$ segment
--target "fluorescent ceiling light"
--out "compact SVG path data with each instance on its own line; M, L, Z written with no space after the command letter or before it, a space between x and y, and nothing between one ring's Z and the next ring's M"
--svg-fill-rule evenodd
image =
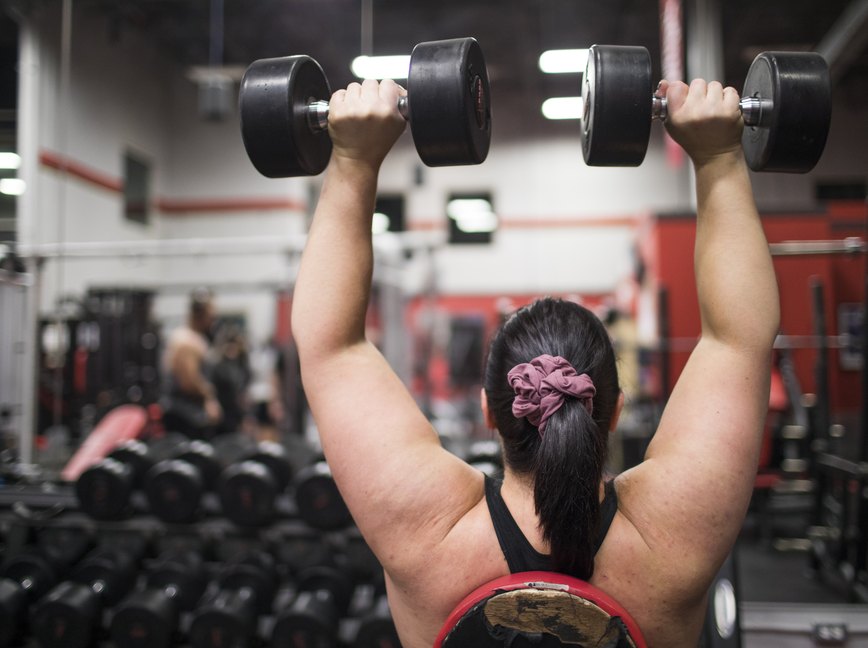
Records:
M0 169L17 169L20 167L21 159L18 154L11 152L0 152Z
M581 95L574 97L565 97L551 98L544 101L541 108L544 116L548 119L554 120L565 119L581 119L583 114L583 104Z
M495 231L497 227L497 217L493 210L490 201L483 199L452 199L447 205L447 216L454 220L458 229L466 233L487 233Z
M388 231L391 220L388 215L380 212L376 212L373 214L372 227L372 234L381 234Z
M12 196L19 196L24 193L26 186L24 180L13 178L7 178L5 179L0 179L0 193Z
M539 66L542 71L546 73L580 73L584 72L588 55L588 49L565 49L563 50L549 50L542 53L539 58Z
M355 58L351 65L351 70L356 77L363 79L407 79L409 74L410 58L408 54L398 56L360 56Z

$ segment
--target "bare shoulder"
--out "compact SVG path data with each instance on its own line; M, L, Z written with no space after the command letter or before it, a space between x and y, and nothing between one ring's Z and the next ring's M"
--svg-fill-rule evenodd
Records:
M616 480L619 507L606 538L595 559L595 570L591 583L614 598L636 621L649 645L693 648L703 623L705 608L704 594L707 587L704 577L698 578L689 561L680 561L676 552L662 551L646 541L639 527L648 523L646 511L631 509L629 491L639 486L630 472L620 475ZM672 623L671 619L679 619L679 623Z
M174 329L169 335L167 341L167 348L171 351L182 349L192 351L199 355L204 355L207 351L207 344L203 337L188 327L184 326Z

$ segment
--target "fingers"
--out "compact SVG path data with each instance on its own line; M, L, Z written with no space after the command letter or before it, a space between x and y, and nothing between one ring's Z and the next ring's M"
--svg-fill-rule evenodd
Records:
M673 110L677 110L683 106L688 97L689 89L685 83L680 81L676 81L674 82L666 82L666 97L670 115Z
M739 112L740 94L736 89L730 86L723 89L723 103L726 110L734 112Z

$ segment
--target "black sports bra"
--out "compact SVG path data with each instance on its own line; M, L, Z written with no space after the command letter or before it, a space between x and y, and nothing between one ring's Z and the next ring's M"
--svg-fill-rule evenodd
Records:
M525 537L509 511L501 495L502 482L485 475L485 497L499 543L508 564L511 573L531 571L552 571L553 567L550 556L536 551ZM601 504L600 517L600 527L594 548L595 555L603 542L617 510L617 496L613 481L608 481L604 488L604 498Z

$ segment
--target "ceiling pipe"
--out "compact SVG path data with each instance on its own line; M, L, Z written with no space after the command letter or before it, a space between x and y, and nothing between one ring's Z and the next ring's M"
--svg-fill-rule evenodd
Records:
M816 48L816 52L822 55L828 64L833 85L841 78L853 62L862 52L863 47L868 40L868 0L853 0L846 8L823 38Z

